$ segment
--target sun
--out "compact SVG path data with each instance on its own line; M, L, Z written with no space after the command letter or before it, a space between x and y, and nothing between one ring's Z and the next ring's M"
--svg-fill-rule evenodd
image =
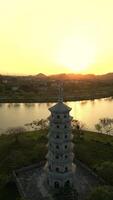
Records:
M58 57L59 63L60 64L64 66L70 70L70 71L75 72L87 72L88 67L94 62L95 58L95 46L87 40L79 38L67 38L62 44L61 48L60 48Z

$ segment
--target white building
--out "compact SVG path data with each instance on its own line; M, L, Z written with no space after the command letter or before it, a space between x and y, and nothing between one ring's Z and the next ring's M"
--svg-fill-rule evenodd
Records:
M74 155L72 151L73 151L73 146L72 139L73 137L71 127L71 122L72 118L69 114L70 110L72 109L63 103L62 94L61 89L60 91L60 97L58 103L54 106L49 109L51 113L51 115L49 119L50 121L50 129L48 135L48 150L46 168L47 177L47 181L50 187L56 188L63 187L67 185L73 186L74 180L75 169L75 165L73 163Z

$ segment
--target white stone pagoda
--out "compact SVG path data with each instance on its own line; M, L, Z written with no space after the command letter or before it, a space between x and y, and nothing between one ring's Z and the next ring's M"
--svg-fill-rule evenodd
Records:
M50 126L48 136L48 150L46 168L45 166L47 177L47 181L49 186L53 188L60 188L65 186L66 185L73 186L74 182L75 166L73 162L74 157L73 150L73 146L72 139L73 137L71 127L71 122L72 118L69 113L71 110L71 108L64 104L63 101L62 93L62 89L60 87L60 92L59 99L58 103L49 109L51 113L51 115L49 118L50 122Z

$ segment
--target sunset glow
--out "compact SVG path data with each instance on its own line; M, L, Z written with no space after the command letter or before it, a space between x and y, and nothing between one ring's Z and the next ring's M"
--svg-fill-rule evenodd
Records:
M35 0L5 0L0 2L0 73L7 74L36 74L41 72L46 74L61 73L74 73L78 72L83 73L88 73L103 74L113 71L113 13L112 9L113 7L113 0L81 0L77 1L73 0Z
M70 38L66 38L62 45L62 46L59 52L59 63L60 63L65 66L69 69L74 72L86 72L88 68L88 66L89 68L91 63L92 65L95 61L95 58L96 50L94 45L92 43L91 45L89 40L85 41L85 38L75 37L77 38L71 37Z

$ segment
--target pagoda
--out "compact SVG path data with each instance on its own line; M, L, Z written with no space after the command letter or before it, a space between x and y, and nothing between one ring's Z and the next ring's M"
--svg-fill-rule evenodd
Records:
M46 167L45 165L46 172L47 182L50 187L55 188L59 188L67 186L73 187L74 183L75 166L73 162L74 157L73 150L73 146L72 140L73 138L71 126L72 117L70 115L71 108L69 107L65 104L63 102L62 88L60 88L59 97L58 103L53 106L54 107L48 108L51 113L51 114L49 118L50 123L48 137L48 153L46 157L47 158Z

